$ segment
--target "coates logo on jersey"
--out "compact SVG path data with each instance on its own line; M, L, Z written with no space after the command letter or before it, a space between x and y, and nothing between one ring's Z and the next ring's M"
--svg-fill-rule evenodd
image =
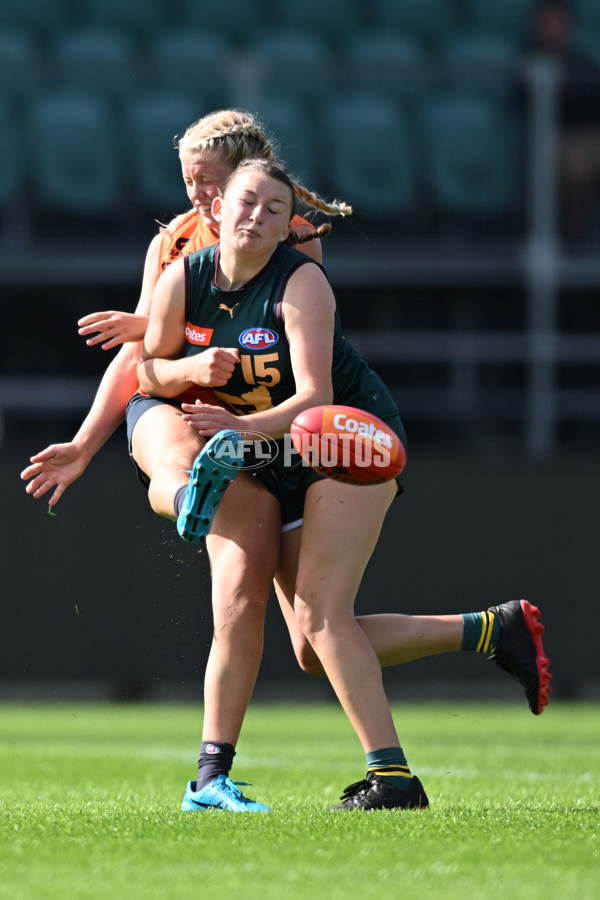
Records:
M267 349L275 344L279 340L279 335L272 330L260 327L254 327L246 330L240 335L239 340L240 344L246 349L257 350Z
M208 346L212 337L213 329L200 327L188 322L185 329L185 336L187 341L195 345Z

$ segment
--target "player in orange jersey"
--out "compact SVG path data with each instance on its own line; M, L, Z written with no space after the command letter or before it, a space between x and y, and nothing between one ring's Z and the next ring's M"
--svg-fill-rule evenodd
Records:
M71 442L52 445L31 457L30 464L20 476L28 481L26 492L39 499L53 489L49 502L51 508L57 503L68 486L81 476L94 456L123 421L128 400L138 389L137 365L148 320L154 287L165 268L177 258L218 241L218 227L211 214L211 203L227 177L244 158L261 158L277 162L274 146L257 119L248 113L234 110L224 110L209 114L190 126L177 142L185 187L193 209L176 218L153 238L147 251L139 300L135 313L111 311L93 313L80 321L80 333L85 336L96 334L87 341L90 346L100 342L105 350L122 345L103 376L90 411ZM295 182L296 194L305 204L325 213L347 215L352 209L343 203L328 203ZM314 234L314 227L299 217L292 223L296 240ZM312 240L301 247L317 262L321 262L320 240ZM317 231L325 235L329 228L325 224Z

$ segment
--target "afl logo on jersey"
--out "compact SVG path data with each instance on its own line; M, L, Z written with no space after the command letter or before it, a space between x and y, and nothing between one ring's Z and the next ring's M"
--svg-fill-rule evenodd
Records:
M254 350L260 350L268 348L274 345L279 340L279 335L269 329L258 327L254 327L246 330L239 336L239 342L244 348Z

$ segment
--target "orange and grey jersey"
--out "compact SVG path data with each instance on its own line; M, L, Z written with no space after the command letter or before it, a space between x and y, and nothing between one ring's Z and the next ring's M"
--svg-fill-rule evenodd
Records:
M160 274L173 262L198 250L216 244L219 238L206 224L199 213L193 209L174 218L163 230L159 256ZM306 225L313 229L313 225L298 215L294 215L291 225L293 229Z

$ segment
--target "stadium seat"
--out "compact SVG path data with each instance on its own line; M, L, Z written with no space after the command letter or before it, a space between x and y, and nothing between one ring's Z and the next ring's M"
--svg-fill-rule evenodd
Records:
M288 98L274 93L267 93L261 97L254 112L263 124L268 135L272 139L279 157L290 174L310 189L314 190L318 174L317 170L318 136L312 124L311 118L301 106Z
M93 94L81 92L59 91L40 95L31 101L27 120L26 145L34 155L29 164L32 179L35 183L35 201L41 207L55 214L66 213L83 216L91 216L112 211L117 213L120 202L117 128L109 104Z
M39 49L37 43L30 34L22 30L0 30L0 97L25 98L38 88L41 74L39 64Z
M360 24L356 6L348 0L303 0L299 2L290 2L290 0L271 0L271 6L274 26L296 32L304 32L327 40L334 49L338 49L340 45L358 33Z
M392 218L411 211L416 200L417 174L416 164L417 150L414 124L403 108L377 95L362 95L331 97L323 110L322 132L327 142L324 146L329 162L329 176L332 181L332 192L353 206L356 213L369 215L378 218Z
M16 0L0 0L0 32L9 29L22 29L34 36L45 39L54 37L67 23L68 16L65 0L27 0L27 2L16 2Z
M533 16L533 11L538 0L463 0L467 19L467 27L480 30L495 32L514 43L518 47L528 46L531 40Z
M200 109L195 97L178 91L157 91L145 93L132 99L125 109L125 133L129 147L135 148L128 161L128 182L134 187L135 197L140 206L163 221L184 210L190 205L187 201L177 152L174 147L174 139L185 131L187 127L203 115L207 110Z
M597 0L572 0L572 5L575 21L578 29L585 33L592 32L600 33L600 5Z
M454 35L443 47L440 56L441 62L448 67L445 76L446 82L454 89L465 90L506 103L513 93L516 82L520 57L512 42L501 35L493 32L477 32L473 31Z
M198 116L215 109L232 106L232 46L215 32L188 28L177 28L163 33L151 44L148 54L149 68L154 85L169 90L183 90L198 96Z
M588 30L578 29L574 32L573 41L576 54L579 58L584 59L596 66L600 65L600 31L593 32Z
M363 90L389 98L419 104L423 97L426 89L428 73L428 59L420 44L413 40L388 31L379 30L368 32L355 38L346 46L342 59L347 84L350 90Z
M516 152L518 144L514 126L499 104L471 95L448 92L429 99L423 113L423 131L426 179L433 204L439 211L468 220L479 220L507 213L516 199L518 160Z
M78 0L78 13L85 25L122 32L136 39L143 41L151 39L165 24L165 10L160 0Z
M262 0L202 0L179 0L178 6L181 13L176 23L199 30L207 29L220 35L222 39L243 46L250 46L260 37L265 27L270 24L271 16L270 0L266 0L266 10Z
M252 58L257 70L259 95L274 89L296 101L312 103L326 96L331 86L333 74L331 54L326 45L319 39L303 33L295 33L288 31L269 32L253 46Z
M67 85L75 85L81 90L88 90L113 100L121 99L139 88L142 80L140 64L135 45L126 34L98 29L88 28L69 32L56 41L53 47L53 64L60 81Z
M403 37L412 37L430 48L436 48L452 29L451 4L446 0L370 0L369 8L373 26L394 32Z
M21 187L23 173L21 163L22 156L16 120L10 105L4 98L0 96L0 157L2 164L0 168L0 211L4 214L12 200L16 200Z

